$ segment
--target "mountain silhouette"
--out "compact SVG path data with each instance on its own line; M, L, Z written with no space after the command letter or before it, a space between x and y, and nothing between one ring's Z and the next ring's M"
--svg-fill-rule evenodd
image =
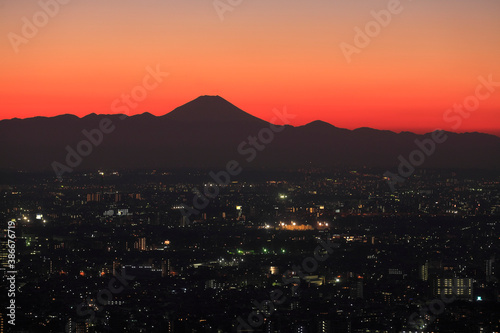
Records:
M71 115L63 115L50 118L40 117L25 119L13 119L0 121L0 169L9 170L41 171L52 170L55 162L65 165L69 149L85 151L88 146L83 141L91 141L81 132L94 133L104 120L113 130L102 135L102 140L96 135L90 152L70 169L82 170L113 169L212 168L216 170L225 167L228 161L237 160L243 167L292 168L307 166L330 167L378 167L392 169L398 168L400 154L407 159L411 152L419 149L414 140L429 142L433 133L422 135L406 132L398 133L365 128L350 130L339 128L322 121L315 121L303 126L285 126L281 132L269 131L271 124L245 112L219 96L202 96L162 116L157 116L147 113L132 116L91 114L81 118ZM489 134L475 133L447 133L448 138L444 143L436 144L434 153L425 156L425 161L419 168L448 168L500 170L500 138ZM261 144L254 158L249 162L249 136L259 138L259 133L264 134L266 144Z
M162 117L164 119L183 122L204 122L208 123L223 122L245 122L249 123L253 122L261 125L265 125L265 121L251 115L240 109L223 98L219 96L209 96L205 95L200 97L177 108Z

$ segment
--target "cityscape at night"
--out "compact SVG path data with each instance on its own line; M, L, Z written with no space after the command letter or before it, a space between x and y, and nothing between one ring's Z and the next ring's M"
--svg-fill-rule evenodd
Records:
M310 168L298 170L280 170L263 175L257 170L252 170L221 187L217 196L198 196L209 203L187 218L193 197L213 190L192 190L214 187L213 181L206 170L125 172L109 170L75 174L60 181L50 175L12 174L12 185L2 187L2 220L16 222L18 306L15 322L19 332L312 332L494 332L499 330L499 286L495 271L500 243L500 182L499 177L449 171L422 170L393 193L379 170L325 170ZM2 323L5 328L10 317L2 315ZM10 268L3 264L3 275Z
M201 0L0 0L0 275L0 333L500 333L500 0Z

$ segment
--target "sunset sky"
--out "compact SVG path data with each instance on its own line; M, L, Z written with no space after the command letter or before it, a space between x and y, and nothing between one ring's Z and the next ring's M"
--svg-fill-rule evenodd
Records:
M372 37L370 43L351 56L350 64L341 49L341 43L355 44L355 26L364 30L366 23L374 20L370 11L387 10L390 1L368 0L243 0L220 18L212 0L69 0L44 24L39 1L23 0L0 0L0 68L1 78L0 101L1 119L57 115L67 113L83 116L90 113L110 114L112 102L142 83L148 66L170 73L132 112L162 115L200 95L219 95L244 110L265 120L273 119L272 109L286 106L289 112L297 115L292 124L301 125L320 119L342 128L368 127L401 131L427 132L439 128L460 132L479 131L500 135L500 84L479 104L478 108L453 129L453 122L443 120L446 110L476 94L480 76L500 83L500 0L402 0L398 14L392 14L391 22ZM13 34L23 37L24 16L32 23L34 14L41 22L38 32L15 47L12 42ZM40 0L47 4L56 0Z

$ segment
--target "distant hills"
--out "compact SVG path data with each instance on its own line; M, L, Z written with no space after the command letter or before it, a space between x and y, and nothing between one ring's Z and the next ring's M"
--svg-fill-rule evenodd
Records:
M366 128L352 130L342 129L321 121L315 121L303 126L287 126L280 132L269 130L271 124L243 111L219 96L202 96L162 116L155 116L148 113L132 116L91 114L82 118L71 115L63 115L50 118L41 117L0 121L0 169L35 171L53 170L55 160L61 166L79 170L95 169L178 168L223 168L231 159L240 162L242 166L280 168L309 166L328 167L377 167L395 169L399 165L398 155L408 159L411 152L419 149L415 142L431 138L431 134L419 135L408 132L397 133ZM425 155L425 161L420 167L500 170L500 138L489 134L475 133L456 134L447 132L447 141L436 145L435 153ZM68 147L81 157L71 156L67 164ZM255 137L256 142L250 143L249 136ZM84 135L84 129L93 142ZM102 140L96 129L102 133ZM101 132L100 127L109 133Z

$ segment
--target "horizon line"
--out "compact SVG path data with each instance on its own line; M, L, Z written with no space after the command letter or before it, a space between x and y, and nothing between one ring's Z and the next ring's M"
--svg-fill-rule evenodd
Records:
M35 116L23 118L19 118L17 117L0 119L0 123L7 121L22 120L41 119L49 119L67 116L75 117L79 119L83 119L92 116L112 116L127 117L125 119L146 115L149 115L156 118L164 117L179 108L202 97L217 97L232 105L251 116L268 123L271 123L248 112L241 109L221 96L219 95L199 95L199 96L179 106L164 114L156 115L148 111L143 112L130 115L131 114L117 113L99 113L92 112L82 116L80 116L70 113L65 113L52 116ZM299 125L283 124L284 126L299 127L303 127L318 122L324 123L338 129L343 130L354 131L364 129L366 129L384 132L391 132L395 134L409 133L417 135L427 135L443 129L437 128L431 131L427 130L422 130L420 133L410 129L406 130L402 129L399 132L395 130L375 128L373 127L363 126L350 129L351 128L338 127L329 122L319 119L318 119ZM446 133L459 134L481 134L494 136L500 138L500 128L497 130L498 134L489 133L478 130L459 132L443 130Z

